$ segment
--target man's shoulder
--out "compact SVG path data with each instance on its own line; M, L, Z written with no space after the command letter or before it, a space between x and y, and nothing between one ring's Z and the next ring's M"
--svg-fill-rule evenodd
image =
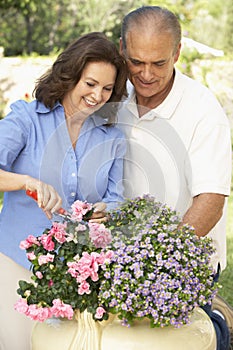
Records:
M177 69L176 68L175 85L177 87L183 87L184 90L189 91L192 95L194 92L210 95L214 96L210 89L206 86L199 80L191 77L183 73Z

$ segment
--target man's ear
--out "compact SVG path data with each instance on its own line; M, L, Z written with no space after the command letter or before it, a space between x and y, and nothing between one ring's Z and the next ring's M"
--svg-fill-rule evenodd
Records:
M174 58L174 62L175 64L178 60L180 55L181 49L181 43L180 43L175 54Z
M121 55L123 55L123 48L122 37L120 37L119 46L119 50Z

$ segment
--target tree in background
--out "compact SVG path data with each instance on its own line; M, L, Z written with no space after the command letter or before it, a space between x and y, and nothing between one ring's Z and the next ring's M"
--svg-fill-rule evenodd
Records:
M82 34L91 31L103 31L116 42L119 41L120 28L121 20L124 14L131 10L132 6L136 7L140 5L139 0L121 0L117 2L113 0L36 0L3 0L0 5L0 15L2 19L0 26L0 46L3 46L5 50L5 55L14 55L31 54L35 52L41 55L48 54L52 52L56 52L65 47L70 42Z
M233 2L232 0L228 0L227 3L227 17L225 27L225 34L224 47L226 51L232 54L233 54Z
M220 0L211 0L211 2L204 0L150 0L146 1L134 0L30 0L1 0L0 5L0 46L4 47L5 55L8 56L36 53L40 55L47 55L54 52L55 53L64 48L70 42L82 34L91 31L104 31L117 45L119 41L121 22L124 15L136 7L143 5L153 5L164 6L176 13L182 23L183 33L188 36L207 45L220 49L231 52L233 51L233 4L232 0L228 0L224 3Z

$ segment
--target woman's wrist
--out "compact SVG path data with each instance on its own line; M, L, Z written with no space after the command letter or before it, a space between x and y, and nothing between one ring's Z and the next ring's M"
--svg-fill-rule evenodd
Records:
M30 189L30 183L32 183L33 178L31 176L27 175L18 175L20 176L19 180L21 184L20 186L21 188L19 189L24 190L25 190L25 191L29 189Z

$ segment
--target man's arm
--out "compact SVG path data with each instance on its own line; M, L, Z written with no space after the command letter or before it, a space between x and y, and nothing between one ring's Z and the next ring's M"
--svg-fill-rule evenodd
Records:
M222 215L225 199L225 195L221 194L209 193L203 193L193 198L193 202L191 206L185 214L183 218L182 224L188 224L194 227L196 235L200 237L207 235L209 231L213 228L220 219Z

